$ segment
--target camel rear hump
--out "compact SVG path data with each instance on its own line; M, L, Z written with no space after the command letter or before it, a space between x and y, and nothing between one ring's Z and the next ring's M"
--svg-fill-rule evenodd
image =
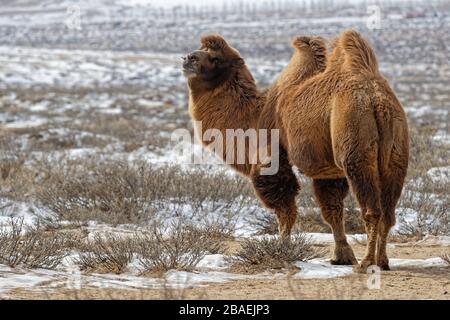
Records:
M348 30L343 33L339 39L336 44L344 56L344 63L347 68L354 72L363 71L378 74L378 62L374 51L370 45L357 31L353 30Z

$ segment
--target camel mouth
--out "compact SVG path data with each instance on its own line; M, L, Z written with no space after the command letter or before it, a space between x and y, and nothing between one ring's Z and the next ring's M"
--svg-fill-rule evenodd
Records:
M192 66L183 66L183 68L182 69L185 74L192 74L192 73L196 74L197 72L196 73L196 68Z
M182 70L185 76L192 76L197 75L197 67L188 61L185 61L182 66Z

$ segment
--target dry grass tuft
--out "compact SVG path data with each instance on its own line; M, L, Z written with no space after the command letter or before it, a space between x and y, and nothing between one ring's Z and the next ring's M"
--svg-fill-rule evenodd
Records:
M36 268L55 269L69 253L72 243L68 235L57 233L44 231L39 225L34 227L26 227L23 222L23 219L11 219L8 224L4 225L0 231L0 264L5 264L11 267L24 266L30 268Z
M264 237L260 239L245 239L241 248L229 261L233 264L232 269L248 272L255 272L267 269L272 269L291 268L296 261L303 261L319 257L324 254L322 251L315 248L306 236L302 234L296 234L291 237L291 241L283 241L275 237Z
M208 173L201 171L187 172L177 167L168 166L156 167L143 163L131 164L124 161L85 161L81 163L65 162L58 167L51 168L46 175L47 177L36 189L35 195L37 199L43 206L52 210L61 219L73 221L95 220L111 224L136 223L146 222L152 219L157 211L180 211L187 206L191 207L193 212L236 211L255 200L251 195L247 182L239 177L232 177L224 178L222 174Z
M450 212L448 209L450 205L450 198L447 193L448 191L448 183L430 180L430 177L424 174L416 179L414 184L408 184L404 190L397 209L399 228L399 235L419 239L428 234L435 235L448 235L450 232Z
M410 161L408 171L408 177L411 179L415 179L420 176L422 176L429 168L444 166L448 165L448 155L450 150L450 146L446 145L441 145L437 146L434 137L437 131L437 128L426 126L410 126Z
M138 231L131 235L125 237L116 235L102 235L97 233L87 242L80 246L82 253L77 261L82 271L91 272L119 274L125 272L133 259L137 259L142 267L144 274L160 274L171 269L192 271L201 259L207 254L221 253L225 250L221 240L213 233L208 233L209 229L199 228L184 222L176 222L165 228L160 224L154 224L146 229Z
M257 230L256 235L275 235L279 233L277 220L274 214L266 213L265 213L252 220L248 219L247 218L248 223L249 223Z
M154 185L150 184L152 171L143 167L136 169L131 167L124 163L100 164L96 167L87 163L84 169L69 162L65 166L56 169L51 172L43 187L38 190L36 195L41 204L49 208L57 214L59 218L72 221L77 220L81 221L96 220L113 224L138 222L150 217L153 212L151 205L155 191ZM80 171L74 170L79 167Z
M15 176L19 174L23 168L24 160L23 158L18 158L14 157L16 158L3 159L0 162L0 176L1 180L7 180L8 178L11 179Z
M173 269L180 270L192 271L201 259L202 259L208 254L222 252L224 248L219 240L206 232L191 225L179 222L171 224L169 228L165 229L155 226L151 227L147 232L137 235L136 240L137 252L139 256L139 260L146 273L159 273Z
M103 236L99 234L94 234L92 241L89 241L85 246L85 251L81 253L77 262L80 266L80 270L88 272L111 273L119 274L124 272L133 258L133 239L124 238L114 235L109 235Z

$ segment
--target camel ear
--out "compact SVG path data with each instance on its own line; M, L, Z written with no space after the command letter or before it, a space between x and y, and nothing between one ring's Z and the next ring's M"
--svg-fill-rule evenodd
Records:
M201 38L201 42L202 46L212 50L222 50L229 47L227 43L222 36L214 34L212 35L208 35L204 36Z
M238 59L233 60L233 65L238 68L240 68L244 66L245 64L245 63L244 59L240 58L236 58Z

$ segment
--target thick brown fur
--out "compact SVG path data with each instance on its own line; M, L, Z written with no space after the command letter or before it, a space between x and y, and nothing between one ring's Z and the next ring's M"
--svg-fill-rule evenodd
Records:
M189 111L192 119L201 122L201 131L197 127L195 132L205 146L211 142L203 139L204 133L210 129L219 129L224 137L226 137L226 129L243 129L256 128L258 120L265 102L265 96L258 91L254 80L245 63L238 52L227 44L223 38L217 35L209 35L201 39L202 47L193 53L200 56L200 71L194 76L188 77L189 93ZM233 168L245 175L249 174L251 167L248 154L246 152L246 161L242 165L233 160ZM208 66L210 58L219 58L225 66L222 71ZM223 154L218 154L222 159L226 159L227 148L223 148ZM218 73L211 78L207 73L214 73ZM232 150L236 158L236 150Z
M212 35L201 38L202 47L188 56L185 60L184 68L188 79L190 100L189 105L190 114L194 121L201 121L201 130L197 129L197 134L206 147L210 142L203 139L203 133L209 129L218 129L226 137L226 129L277 129L278 125L275 111L280 92L285 90L284 86L289 83L294 86L324 70L326 65L326 48L322 39L318 38L298 37L293 42L294 54L290 62L270 88L258 92L255 82L243 60L237 51L229 46L221 36ZM295 202L295 198L299 190L298 182L294 174L285 149L279 148L279 171L274 175L261 175L261 168L271 164L251 164L250 159L256 156L246 151L246 160L244 164L237 164L235 160L231 166L252 181L256 194L264 205L275 212L278 218L280 232L283 237L289 236L297 215L297 208ZM226 152L233 151L236 157L237 153L234 145L234 150L225 150L219 156L226 160Z
M343 219L343 201L350 187L360 205L368 237L366 254L358 270L364 270L370 265L377 264L383 269L389 268L386 250L386 243L389 230L395 223L395 207L402 190L408 164L408 129L404 110L386 80L380 75L375 54L369 44L356 32L351 30L343 33L336 41L325 71L307 80L300 85L286 88L278 98L277 111L285 138L283 144L289 155L289 160L303 173L313 179L316 198L321 208L324 220L332 227L336 243L334 264L347 264L356 262L353 252L346 240Z
M386 243L389 230L395 223L395 207L400 196L407 170L409 146L407 121L402 107L386 80L380 75L375 54L369 44L356 31L346 31L335 42L333 51L327 60L325 46L321 39L298 38L292 43L296 49L290 63L268 90L258 91L251 75L239 53L233 49L219 36L211 36L202 39L202 48L195 55L184 67L189 79L191 116L194 120L202 121L203 129L268 129L277 128L281 130L280 167L278 173L272 176L260 175L262 164L251 165L248 160L255 156L248 153L245 164L231 166L252 180L257 195L267 207L274 210L278 218L281 235L287 238L295 221L297 209L294 201L300 187L291 166L296 165L301 172L312 178L315 195L322 211L323 218L332 228L336 244L333 264L356 264L356 259L346 239L343 221L343 200L351 189L360 205L368 236L367 252L358 270L365 270L369 265L377 264L384 269L389 268L386 250Z

